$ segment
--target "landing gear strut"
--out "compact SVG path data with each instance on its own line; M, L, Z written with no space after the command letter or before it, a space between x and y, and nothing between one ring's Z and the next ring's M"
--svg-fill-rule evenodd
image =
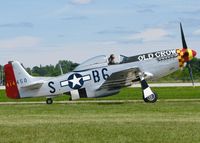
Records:
M141 85L143 97L144 102L151 103L152 103L156 102L158 97L156 93L153 92L144 78L144 77L141 73L139 74Z
M52 104L53 102L52 98L47 98L46 100L46 104Z

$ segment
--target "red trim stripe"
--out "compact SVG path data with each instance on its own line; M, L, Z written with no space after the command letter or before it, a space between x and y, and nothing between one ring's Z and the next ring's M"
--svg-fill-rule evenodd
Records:
M12 63L9 63L4 66L5 77L6 83L5 81L6 85L6 95L10 98L16 99L20 98L19 89L18 91L17 83L15 78L14 71L12 65Z

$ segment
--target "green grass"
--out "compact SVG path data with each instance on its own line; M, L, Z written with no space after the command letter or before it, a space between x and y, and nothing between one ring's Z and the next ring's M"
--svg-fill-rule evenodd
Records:
M14 105L0 105L0 143L8 143L12 142L17 143L67 143L65 142L74 143L80 142L83 143L100 143L104 142L129 143L135 142L140 143L199 143L200 139L200 104L199 100L195 101L167 102L162 99L190 99L194 98L196 99L200 98L200 87L193 88L191 87L179 87L175 88L153 88L159 95L160 100L154 104L147 104L142 102L130 103L120 103L116 104L112 103L96 103L88 104L90 103L72 104L54 104L50 105L42 104ZM141 99L141 92L140 88L124 88L120 93L115 96L112 96L104 98L94 99L92 100L102 100L107 99L111 100L124 99L124 100ZM15 101L5 97L4 91L0 91L1 96L0 101ZM32 98L34 99L17 100L18 102L23 101L42 101L46 98ZM62 96L54 99L61 100L66 100L67 96Z
M69 104L37 105L32 104L30 105L0 105L0 142L12 142L37 143L50 142L54 143L61 142L65 143L68 142L73 142L75 143L80 142L93 143L112 142L124 143L131 142L166 143L186 143L190 142L195 143L199 143L200 137L199 131L200 129L200 102L157 102L156 104L134 103L112 104Z

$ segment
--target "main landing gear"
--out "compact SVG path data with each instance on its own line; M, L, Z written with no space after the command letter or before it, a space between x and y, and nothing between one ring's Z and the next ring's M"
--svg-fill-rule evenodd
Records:
M143 100L148 103L152 103L156 102L158 97L156 93L153 92L146 81L142 75L143 74L139 74L141 85L143 97Z
M46 100L46 104L52 104L53 102L52 98L47 98Z

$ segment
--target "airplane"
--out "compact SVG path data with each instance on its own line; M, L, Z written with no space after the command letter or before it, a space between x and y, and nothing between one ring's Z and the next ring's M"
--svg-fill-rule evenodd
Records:
M181 23L180 24L181 36L183 49L176 49L164 50L142 54L137 55L129 57L121 55L121 59L119 63L109 64L107 56L103 55L97 56L87 60L78 66L71 72L55 77L34 77L28 74L22 65L17 61L11 61L7 63L4 67L5 76L6 84L6 95L11 98L16 99L22 98L41 97L46 97L46 104L52 104L53 102L52 98L59 95L67 93L71 96L70 99L72 100L76 100L80 98L93 98L102 97L106 96L113 95L119 92L122 87L130 86L135 82L140 81L141 85L143 100L148 103L152 103L156 102L158 97L156 93L154 93L147 83L146 79L157 79L172 73L180 68L183 68L187 63L192 83L194 84L192 72L190 62L196 55L196 51L188 48L186 43L184 34Z

